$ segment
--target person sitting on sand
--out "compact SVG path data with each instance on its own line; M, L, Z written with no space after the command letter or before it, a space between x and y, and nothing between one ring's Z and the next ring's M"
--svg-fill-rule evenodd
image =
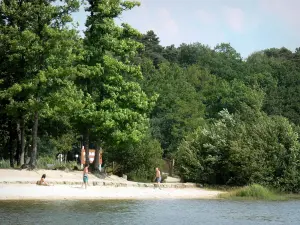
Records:
M162 189L160 187L161 177L161 173L159 169L160 168L156 168L156 172L155 181L156 183L155 188L156 186L160 188L158 189Z
M43 174L40 180L38 182L37 180L37 185L50 186L50 184L49 184L45 181L46 175L47 174Z
M85 190L87 188L88 180L88 170L89 166L90 165L86 164L84 169L83 172L83 182L81 187L83 187L83 184L85 184Z

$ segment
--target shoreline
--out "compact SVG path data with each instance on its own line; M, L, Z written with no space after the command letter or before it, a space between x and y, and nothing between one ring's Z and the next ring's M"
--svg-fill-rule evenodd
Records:
M43 170L38 170L30 171L26 170L0 169L0 201L7 200L114 200L121 200L172 199L216 199L222 191L204 189L193 183L160 183L161 189L154 188L154 183L144 183L129 181L120 177L112 175L107 177L99 178L92 174L89 174L89 185L87 189L81 188L82 180L82 171L73 171ZM46 174L46 181L50 184L54 184L54 186L42 186L36 185L42 174Z
M8 185L0 185L0 201L13 200L45 200L49 201L56 200L157 200L180 199L217 199L221 191L214 191L197 188L162 188L130 187L118 187L90 186L86 189L75 186L62 185L50 186L40 186L28 184L10 184Z

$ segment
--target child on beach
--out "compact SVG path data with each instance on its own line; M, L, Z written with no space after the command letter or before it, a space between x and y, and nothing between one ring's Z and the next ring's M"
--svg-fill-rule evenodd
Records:
M51 185L49 184L45 181L46 175L47 174L43 174L40 180L39 181L38 180L36 184L38 185L49 186Z
M86 164L84 169L83 172L83 182L81 187L83 187L83 184L85 184L85 190L87 188L88 182L88 170L89 166L90 165Z

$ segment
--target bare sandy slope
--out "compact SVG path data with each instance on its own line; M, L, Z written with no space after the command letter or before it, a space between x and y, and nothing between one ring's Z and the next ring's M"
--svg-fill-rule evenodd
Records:
M104 179L100 179L91 174L89 177L89 185L87 189L82 188L79 184L82 180L82 172L78 171L73 172L68 172L48 170L29 171L25 170L14 170L0 169L0 200L38 199L43 200L72 199L175 199L179 198L184 199L210 199L217 198L219 191L214 191L197 188L175 188L171 185L162 187L161 189L155 188L149 184L145 184L146 187L133 187L129 185L138 184L115 176L108 177ZM45 172L47 176L46 181L54 183L60 181L68 183L64 185L44 186L40 186L24 182L36 182ZM117 184L121 183L126 184L130 184L126 187L119 187L100 185L93 186L93 182L111 182ZM21 184L17 182L23 182Z
M72 171L68 172L56 170L35 170L31 171L27 170L2 169L0 169L0 170L0 182L7 181L7 182L20 181L27 181L29 182L34 181L32 182L39 180L43 174L46 174L46 181L50 182L53 181L64 181L75 182L82 181L82 171ZM105 181L127 182L130 182L122 178L120 178L116 176L112 176L105 178ZM89 180L90 182L97 181L104 181L104 179L100 179L93 175L94 174L89 174Z

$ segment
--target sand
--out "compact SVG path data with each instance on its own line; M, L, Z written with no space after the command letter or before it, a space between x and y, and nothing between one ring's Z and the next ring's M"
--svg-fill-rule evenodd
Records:
M197 188L184 184L179 185L163 184L161 189L153 187L153 184L146 184L131 182L116 176L111 176L104 179L100 179L90 174L89 181L90 186L86 189L81 187L80 182L81 184L82 173L79 171L74 172L50 171L40 170L36 171L18 170L8 170L0 169L0 200L59 200L68 199L66 200L93 199L216 199L221 192L220 191L206 190L202 188ZM46 182L54 183L54 186L39 186L34 184L40 177L43 172L47 174ZM56 184L56 182L61 183L67 183L63 185ZM127 186L125 187L120 187L119 183ZM114 184L109 186L102 184L108 184L106 183ZM179 187L186 187L184 188L177 188Z
M0 185L0 200L32 200L30 199L39 200L59 200L66 199L70 200L81 199L212 199L217 197L218 191L211 191L195 188L187 188L183 189L173 188L162 188L162 189L131 187L107 187L91 186L86 189L76 186L59 185L55 186L41 186L27 185L21 184L23 185Z

